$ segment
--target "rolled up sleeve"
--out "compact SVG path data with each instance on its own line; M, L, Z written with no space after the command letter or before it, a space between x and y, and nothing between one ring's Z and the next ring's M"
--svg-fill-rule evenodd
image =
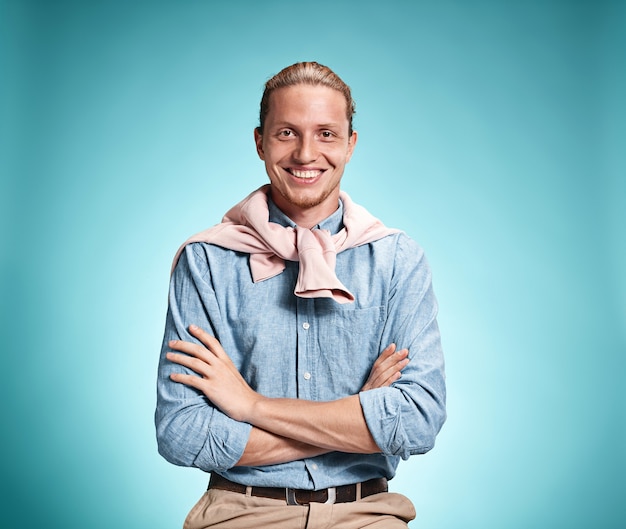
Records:
M410 455L425 453L434 447L436 437L446 419L445 402L446 398L444 360L437 320L437 303L433 292L430 268L420 247L407 237L400 237L398 241L392 285L383 340L383 344L396 343L398 349L408 348L410 361L403 371L400 379L389 387L380 388L360 393L360 401L369 430L384 455L401 457L406 460Z
M208 275L208 267L194 251L194 245L189 245L182 254L171 278L168 312L157 377L157 402L155 420L159 453L168 461L176 465L196 467L208 472L215 471L224 471L234 466L242 456L250 434L251 426L231 419L218 409L198 390L171 380L170 375L175 372L193 373L186 368L167 360L168 342L174 340L197 342L187 331L189 325L193 323L219 337L216 332L219 322L219 311Z

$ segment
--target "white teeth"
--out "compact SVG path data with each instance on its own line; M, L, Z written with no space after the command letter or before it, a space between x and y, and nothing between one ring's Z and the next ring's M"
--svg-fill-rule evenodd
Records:
M322 171L318 170L301 171L292 169L291 171L290 169L291 174L299 178L309 179L314 178L321 174Z

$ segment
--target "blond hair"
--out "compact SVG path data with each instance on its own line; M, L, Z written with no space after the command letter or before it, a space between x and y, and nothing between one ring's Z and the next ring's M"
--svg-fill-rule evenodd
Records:
M299 62L285 68L266 82L264 91L260 105L260 115L258 131L262 134L264 129L265 119L269 111L269 102L272 92L278 89L301 84L316 86L325 86L338 91L343 95L346 101L346 114L349 124L349 134L351 135L353 130L352 123L352 119L355 112L355 103L352 98L349 86L336 74L329 68L316 62Z

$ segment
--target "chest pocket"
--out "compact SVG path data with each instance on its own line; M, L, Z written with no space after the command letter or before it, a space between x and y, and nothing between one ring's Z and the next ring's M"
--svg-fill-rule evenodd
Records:
M381 341L385 319L385 311L383 306L360 309L352 309L336 308L325 318L326 324L321 327L319 348L320 352L319 367L326 372L336 399L338 393L345 396L358 393L368 376L373 364L381 350Z

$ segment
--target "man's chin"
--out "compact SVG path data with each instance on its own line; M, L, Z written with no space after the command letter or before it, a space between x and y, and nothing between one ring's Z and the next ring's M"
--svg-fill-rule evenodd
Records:
M287 196L283 195L284 200L288 203L291 208L295 208L304 211L315 208L323 204L327 200L331 193L327 193L325 194L310 195L308 194L294 194Z

